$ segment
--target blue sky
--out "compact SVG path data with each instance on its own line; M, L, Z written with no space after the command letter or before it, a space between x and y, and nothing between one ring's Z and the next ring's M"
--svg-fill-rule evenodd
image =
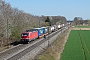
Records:
M73 20L75 16L76 17L82 17L84 19L90 19L90 0L5 0L5 2L10 3L13 8L17 8L31 14L35 15L39 15L39 16L43 15L48 16L46 15L52 16L56 16L61 15L59 16L64 16L68 19L66 20Z

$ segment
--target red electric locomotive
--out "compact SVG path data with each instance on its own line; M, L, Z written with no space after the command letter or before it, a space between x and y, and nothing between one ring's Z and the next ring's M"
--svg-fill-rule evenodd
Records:
M23 42L27 42L28 44L28 42L38 38L38 31L36 30L27 30L27 31L22 33L21 36L21 41Z

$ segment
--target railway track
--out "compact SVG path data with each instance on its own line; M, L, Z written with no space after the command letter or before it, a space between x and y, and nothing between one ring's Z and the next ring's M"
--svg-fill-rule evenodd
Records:
M57 33L61 31L62 30L57 30L59 31L53 32L53 33L48 35L47 37L49 38L45 40L42 38L43 39L39 39L28 44L19 45L19 46L13 48L8 50L1 53L0 54L0 60L16 60L20 58L26 54L31 51L37 47L41 44L48 40L50 38L57 34Z
M34 45L35 44L41 40L43 39L38 39L34 41L33 41L28 44L22 44L12 48L2 52L0 52L0 60L7 60L8 58L13 56L17 54L21 51L25 50L26 49L30 46Z

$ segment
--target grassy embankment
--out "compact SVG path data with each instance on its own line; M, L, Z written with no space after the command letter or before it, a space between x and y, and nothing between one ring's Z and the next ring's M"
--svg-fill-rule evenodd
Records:
M67 30L65 33L59 36L58 37L55 41L47 50L48 51L45 51L42 55L37 58L37 60L60 60L60 54L63 50L66 40L67 35L68 37ZM66 36L66 37L65 38L65 36Z

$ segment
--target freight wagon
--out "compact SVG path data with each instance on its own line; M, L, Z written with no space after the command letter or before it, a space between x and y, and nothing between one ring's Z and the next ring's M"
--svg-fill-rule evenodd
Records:
M61 27L61 25L59 23L57 26L56 24L56 29L60 29Z
M44 36L48 35L48 28L46 27L40 27L43 28L43 35L46 35Z
M53 25L54 29L54 33L56 30L56 25Z
M52 33L51 32L51 26L47 26L47 28L46 26L48 34Z
M63 25L63 24L60 25L62 29Z
M51 26L51 32L54 32L55 31L55 27L53 26Z
M44 36L43 32L43 28L35 28L32 30L37 30L38 32L38 38L42 38Z

